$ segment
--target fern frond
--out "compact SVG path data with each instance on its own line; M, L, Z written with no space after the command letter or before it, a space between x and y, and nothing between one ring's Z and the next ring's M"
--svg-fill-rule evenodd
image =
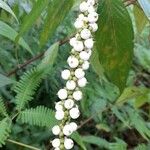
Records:
M7 116L7 113L5 105L4 106L4 102L1 96L0 98L0 115L5 116Z
M7 138L8 138L11 131L11 123L9 119L7 118L3 119L0 123L0 147L2 147L2 145L5 145L5 142Z
M54 116L54 112L50 109L43 106L37 106L39 107L23 110L25 111L22 111L18 117L18 121L21 121L23 123L29 123L27 124L43 127L50 127L54 126L57 122L57 121Z
M20 111L25 108L26 104L33 99L33 95L34 95L37 88L41 82L43 78L45 78L46 75L50 73L52 67L57 55L59 44L60 43L56 43L48 49L45 54L45 56L41 63L36 67L29 71L28 71L22 76L20 81L18 82L17 83L14 89L17 95L16 94L15 101L17 106L16 107L17 110Z
M148 150L148 148L145 144L141 144L139 145L135 148L133 149L136 150Z
M24 108L27 103L33 99L33 94L34 96L35 92L41 81L43 76L42 77L43 73L42 70L39 70L35 68L31 70L24 74L21 78L20 82L17 83L15 88L14 90L17 94L15 98L16 100L17 107L16 109L20 111L20 110Z

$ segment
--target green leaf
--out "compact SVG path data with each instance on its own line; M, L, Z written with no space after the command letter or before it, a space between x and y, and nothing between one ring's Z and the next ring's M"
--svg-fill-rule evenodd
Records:
M136 24L137 30L140 34L141 33L143 29L148 22L148 20L144 13L138 6L134 5L133 10Z
M4 102L1 96L0 98L0 115L7 116L6 108L4 104Z
M0 147L2 147L2 145L5 145L5 142L7 138L8 138L11 131L11 121L7 118L6 118L1 121L0 122Z
M87 150L81 136L80 136L78 132L74 132L71 136L71 137L83 150Z
M1 21L0 22L0 35L1 35L11 40L11 41L15 41L15 39L18 34L14 29L5 23ZM31 53L32 53L32 52L29 46L22 37L21 39L20 37L19 43L18 41L19 45L20 45Z
M15 18L17 22L19 22L16 16L12 10L7 3L1 0L0 1L0 8L1 8L8 12Z
M149 94L150 94L150 90L148 88L140 87L129 87L125 89L122 94L118 99L116 102L117 105L121 105L130 100L133 100L134 98L135 102L135 106L138 107L142 106L144 103L150 101Z
M28 109L27 109L21 112L18 117L18 121L21 121L23 123L29 123L27 124L43 127L47 127L51 128L52 127L56 124L57 124L57 120L55 118L55 113L50 109L43 106L37 106L39 107Z
M34 4L34 5L30 13L26 16L25 17L23 20L23 22L21 26L20 31L17 37L16 36L16 41L18 41L21 36L26 32L28 31L30 27L34 24L36 20L40 15L46 6L48 5L49 1L50 0L39 0L35 3Z
M36 67L28 71L22 76L20 81L18 82L17 83L14 90L16 93L15 101L17 105L17 110L21 111L24 107L25 109L26 104L33 99L33 95L34 95L37 88L41 82L44 77L50 72L55 61L58 51L59 43L56 43L48 49L45 53L45 56L42 62Z
M105 148L108 149L109 147L109 142L108 142L104 139L94 136L90 135L92 136L83 136L82 139L85 143L87 143L96 145L101 148Z
M132 25L130 17L126 9L121 0L101 0L101 1L98 8L98 13L100 14L100 18L98 22L99 29L96 33L96 45L99 56L100 63L101 63L104 68L104 70L106 74L111 81L118 86L121 91L123 90L126 84L126 80L128 76L129 70L132 62L133 54L133 45L134 47L133 41L134 37Z
M148 19L150 20L150 0L138 0L138 1L144 12Z
M15 83L15 81L1 74L0 75L0 88L5 86L11 84Z
M48 12L47 16L45 20L43 29L41 33L40 40L40 45L41 47L45 45L45 44L51 37L52 36L59 25L61 23L68 13L73 5L74 1L75 0L53 0L51 3L48 8Z

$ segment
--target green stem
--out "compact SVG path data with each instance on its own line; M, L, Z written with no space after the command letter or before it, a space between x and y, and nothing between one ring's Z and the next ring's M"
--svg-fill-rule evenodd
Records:
M20 146L28 148L32 150L42 150L40 149L29 145L19 142L9 139L6 140L9 142L17 145L21 145Z

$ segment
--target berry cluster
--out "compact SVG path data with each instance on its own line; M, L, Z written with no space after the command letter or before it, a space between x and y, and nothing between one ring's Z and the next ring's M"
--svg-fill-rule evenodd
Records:
M55 125L52 129L53 134L59 136L59 138L55 138L52 142L52 146L53 146L55 150L61 150L68 149L66 150L72 149L74 144L73 140L68 137L73 133L73 132L77 130L77 123L70 121L76 119L80 116L80 112L78 106L76 102L81 100L83 96L82 92L79 88L85 87L87 83L87 79L85 77L85 72L89 67L89 60L92 53L92 49L94 44L92 33L97 31L98 27L99 26L95 23L98 19L98 15L96 12L97 4L96 0L84 0L80 5L80 13L74 24L74 25L78 32L77 33L74 37L70 39L70 45L73 47L71 51L71 55L68 58L67 62L69 66L69 69L66 69L62 71L61 76L65 81L66 79L66 86L58 91L58 96L61 101L57 102L55 106L56 111L55 115L56 119L61 121L61 125Z

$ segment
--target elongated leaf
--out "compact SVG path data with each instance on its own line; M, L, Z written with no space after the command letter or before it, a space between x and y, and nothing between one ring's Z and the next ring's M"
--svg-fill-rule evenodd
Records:
M19 22L16 16L12 10L7 3L1 0L0 1L0 8L1 8L8 12L15 18L17 22Z
M119 87L121 91L124 89L131 64L133 55L133 30L131 20L128 13L121 0L101 0L101 1L98 8L98 12L101 16L98 22L99 28L99 29L96 34L96 45L99 55L99 59L105 70L105 72L110 80Z
M87 143L96 145L101 148L105 148L108 149L109 147L109 142L108 142L104 139L94 136L90 135L92 136L83 136L82 139L85 143Z
M56 29L63 20L68 13L72 6L73 6L74 0L56 0L52 1L50 6L48 8L48 13L46 19L44 23L43 31L41 32L40 41L40 45L41 47L44 46L44 45L48 40L52 36Z
M36 20L40 15L45 7L48 5L49 1L50 0L38 0L34 5L30 13L26 16L25 17L21 26L20 31L17 37L16 36L16 41L18 41L21 36L27 31L28 31L29 28L34 24Z
M142 8L145 14L150 21L150 0L138 0L138 1Z
M7 113L5 105L3 100L1 96L0 97L0 115L5 116L7 116Z
M5 23L1 21L0 22L0 35L1 35L13 41L15 41L15 39L18 34L14 29ZM19 43L18 41L19 45L20 45L31 53L32 53L32 52L29 46L22 37L21 39L20 37Z
M0 88L10 84L14 83L15 81L1 74L0 75Z
M83 150L87 150L81 136L80 136L78 132L76 132L72 134L71 137L82 149Z

